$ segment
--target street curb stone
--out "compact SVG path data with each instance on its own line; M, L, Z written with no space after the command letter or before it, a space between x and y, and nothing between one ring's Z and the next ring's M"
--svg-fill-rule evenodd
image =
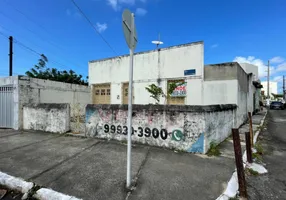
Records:
M18 178L12 176L7 174L0 171L0 185L1 185L8 188L9 189L13 190L18 191L24 194L24 196L27 196L30 191L31 193L33 186L34 188L35 184L31 182L27 182L22 179ZM42 189L37 190L33 196L35 198L39 200L82 200L75 197L66 195L55 191L51 189L44 188L40 188Z

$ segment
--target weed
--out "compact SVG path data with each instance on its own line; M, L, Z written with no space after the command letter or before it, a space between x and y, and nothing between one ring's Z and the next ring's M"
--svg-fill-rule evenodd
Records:
M247 174L254 175L252 176L257 176L260 174L258 172L250 168L247 168L246 170Z
M210 147L207 153L208 156L217 156L221 155L221 153L219 149L219 146L213 141L210 143Z
M122 140L121 143L126 145L128 143L127 140Z
M183 149L175 149L174 152L177 153L184 153L187 152Z
M253 153L252 156L254 160L261 163L262 161L262 155L258 153Z
M257 154L263 154L264 152L263 148L260 142L257 142L254 146L254 147L257 151Z

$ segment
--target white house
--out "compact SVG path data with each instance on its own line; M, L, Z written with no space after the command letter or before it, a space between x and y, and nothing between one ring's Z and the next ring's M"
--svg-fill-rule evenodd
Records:
M247 117L247 112L253 112L259 108L260 83L258 81L258 66L247 64L239 64L235 62L210 65L204 67L204 47L203 42L196 42L146 52L136 53L134 57L134 67L133 104L145 104L156 103L145 88L151 84L154 84L161 87L166 94L169 83L173 81L179 81L185 84L177 87L172 94L171 98L166 101L164 97L161 97L159 104L194 105L235 104L238 105L237 124L243 123ZM89 83L91 86L93 104L128 104L129 55L122 56L92 61L89 62Z
M155 50L134 54L133 87L133 96L134 104L145 104L154 103L154 99L151 98L149 92L144 88L153 83L161 87L165 91L167 90L168 82L175 81L184 81L187 83L176 89L181 91L175 93L166 103L171 104L202 105L202 86L204 75L204 53L203 42L197 42ZM89 61L89 82L92 87L92 95L93 103L98 104L128 104L129 59L128 55L123 56L93 61ZM166 100L162 97L159 104L164 104Z

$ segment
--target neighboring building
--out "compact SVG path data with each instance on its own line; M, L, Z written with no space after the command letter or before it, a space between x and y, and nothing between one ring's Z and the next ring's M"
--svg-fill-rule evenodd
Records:
M277 82L270 81L269 84L269 94L271 99L272 99L275 97L271 94L276 94L274 95L278 94L278 87ZM260 83L264 86L263 87L261 90L263 94L264 92L264 96L267 97L268 92L268 88L267 81L264 81Z
M12 128L17 130L23 128L23 106L27 104L50 103L66 103L70 104L70 129L74 132L80 132L84 131L85 106L91 102L90 92L90 88L87 86L47 80L26 77L24 76L15 76L9 77L0 78L0 128Z
M244 70L247 74L248 74L252 73L253 75L253 81L255 81L259 80L259 75L258 66L252 64L246 63L239 63L240 65Z
M241 125L247 118L247 112L253 112L259 110L260 90L261 86L259 82L253 80L255 79L251 70L256 71L255 65L250 69L246 69L251 73L246 73L244 69L241 66L241 65L235 62L231 62L227 63L214 64L205 66L204 73L204 92L203 97L204 101L204 105L221 104L234 104L238 105L236 118L236 122L237 126Z

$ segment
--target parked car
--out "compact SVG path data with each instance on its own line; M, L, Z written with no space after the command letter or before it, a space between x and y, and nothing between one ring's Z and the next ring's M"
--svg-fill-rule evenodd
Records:
M277 101L273 101L272 103L271 101L270 108L271 109L277 109L284 110L284 104L281 102Z

